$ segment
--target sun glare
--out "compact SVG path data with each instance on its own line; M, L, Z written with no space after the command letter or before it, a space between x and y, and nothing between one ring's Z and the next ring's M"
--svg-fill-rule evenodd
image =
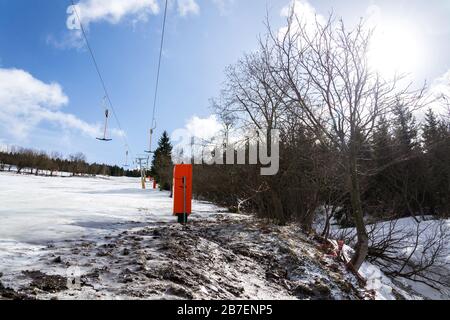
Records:
M422 62L423 57L422 53L423 49L420 44L419 37L414 27L409 26L404 23L385 23L380 25L375 29L369 55L369 60L372 67L378 72L384 76L392 76L396 73L405 74L410 74L414 73Z

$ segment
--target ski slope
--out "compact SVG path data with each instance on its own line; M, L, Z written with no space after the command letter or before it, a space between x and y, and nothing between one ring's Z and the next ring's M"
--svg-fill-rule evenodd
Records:
M103 230L122 228L129 224L153 221L159 221L163 222L174 221L172 214L172 202L168 193L155 190L140 190L140 180L133 178L108 178L104 177L92 178L75 177L71 178L24 176L13 174L0 173L0 241L13 241L37 244L66 239L97 234ZM194 211L199 212L218 209L208 204L194 202Z
M124 178L98 177L94 178L72 177L47 177L0 172L0 272L7 274L18 269L24 269L37 263L40 253L49 243L68 241L82 238L94 240L113 233L118 232L152 222L162 222L177 221L172 215L172 200L167 192L161 192L157 190L141 190L140 179L132 178ZM194 201L193 208L196 218L206 218L220 209L212 205Z

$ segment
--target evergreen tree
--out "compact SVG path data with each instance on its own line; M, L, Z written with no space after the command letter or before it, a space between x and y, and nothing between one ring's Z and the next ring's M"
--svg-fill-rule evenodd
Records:
M394 133L395 141L399 151L404 155L408 154L415 149L418 145L417 137L418 131L417 124L412 112L408 106L402 104L398 104L395 108L393 113L395 117L394 126L395 124Z
M426 152L425 157L427 164L427 192L430 210L433 215L437 212L441 213L448 209L448 201L449 197L448 192L450 188L449 183L449 167L448 162L449 156L449 152L446 126L444 122L439 121L433 111L430 108L426 114L425 121L422 127L423 135L422 133L423 147Z
M394 190L392 180L396 175L393 174L395 159L393 144L394 145L393 139L390 128L390 124L384 116L378 122L372 138L372 161L366 165L369 166L373 169L374 174L369 177L367 191L365 195L365 202L370 207L377 208L374 210L367 209L367 213L371 215L384 215L386 210L387 212L394 201L393 200L396 196L396 190Z
M424 148L427 153L432 152L436 144L441 140L440 133L440 124L437 118L432 109L429 109L426 114L425 118L425 122L422 128L423 132L423 140Z
M394 155L397 163L392 167L391 174L391 184L399 198L395 198L395 202L399 207L395 210L401 215L409 216L424 215L426 204L426 183L427 175L426 162L424 161L422 149L421 149L418 136L418 128L415 117L409 106L402 104L398 104L394 110L394 126L393 130L394 138Z
M155 151L154 157L152 163L151 174L156 180L159 184L162 190L171 190L173 170L172 153L173 147L170 141L168 133L164 131L158 143L158 147Z
M393 140L389 128L389 122L383 116L379 121L375 131L373 135L372 145L373 155L373 159L375 163L377 168L383 167L394 160L393 153L392 155Z

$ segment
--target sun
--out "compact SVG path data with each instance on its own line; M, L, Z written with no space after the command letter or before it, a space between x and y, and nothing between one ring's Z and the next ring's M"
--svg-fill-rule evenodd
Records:
M383 22L375 28L369 52L369 62L372 68L383 76L391 77L397 74L414 74L422 63L423 55L423 48L420 43L420 38L419 34L414 27L404 22L393 22L389 23Z

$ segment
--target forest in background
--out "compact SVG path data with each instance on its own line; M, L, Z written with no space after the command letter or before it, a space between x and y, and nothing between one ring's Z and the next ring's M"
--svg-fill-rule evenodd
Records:
M116 165L114 166L104 164L88 163L86 156L82 153L77 153L66 157L56 152L49 154L44 151L40 151L17 147L12 147L9 151L0 151L0 171L11 171L12 169L19 174L24 172L25 168L29 170L31 174L40 175L47 175L52 176L62 172L70 173L73 175L94 175L117 176L140 177L140 172L137 170L127 170Z

